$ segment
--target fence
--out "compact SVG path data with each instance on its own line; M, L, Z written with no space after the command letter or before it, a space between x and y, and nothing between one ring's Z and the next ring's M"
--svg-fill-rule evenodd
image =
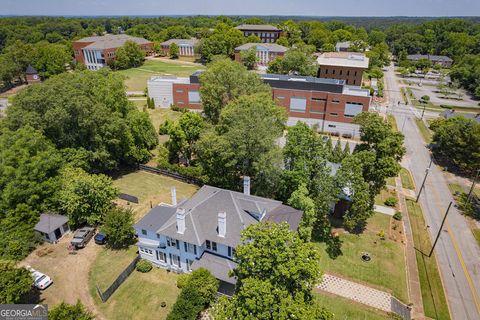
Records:
M411 307L407 306L400 301L394 297L392 295L391 300L391 304L392 312L400 316L402 319L407 320L411 320Z
M189 183L198 185L199 186L203 186L203 182L201 180L183 175L177 172L171 171L169 170L152 167L140 164L138 169L157 174L161 174L181 181Z
M136 257L125 269L107 289L103 292L101 290L96 284L96 287L97 291L102 301L102 302L106 302L109 298L128 277L133 271L135 268L137 263L140 259L140 255L137 255Z

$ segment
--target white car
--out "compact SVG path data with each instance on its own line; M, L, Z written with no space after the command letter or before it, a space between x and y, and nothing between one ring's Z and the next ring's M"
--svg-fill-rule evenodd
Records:
M53 283L53 280L48 276L36 270L29 266L25 268L30 271L32 276L34 280L34 286L39 289L42 290L46 289L49 286Z

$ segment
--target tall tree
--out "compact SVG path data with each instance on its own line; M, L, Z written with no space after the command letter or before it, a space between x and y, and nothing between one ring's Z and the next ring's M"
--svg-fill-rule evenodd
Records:
M80 301L77 301L77 303L73 305L63 302L51 309L48 314L48 318L52 320L94 320L94 315L86 309Z
M121 208L111 208L105 215L103 223L102 230L108 238L108 246L114 249L126 248L133 243L135 235L135 231L133 227L134 223L133 211Z
M242 32L224 23L219 23L216 27L214 31L207 37L203 39L200 46L200 50L203 58L208 62L212 61L213 57L217 55L221 55L229 57L232 57L234 53L234 49L238 46L244 43L245 39Z
M118 189L113 186L111 178L102 174L97 175L89 174L81 169L77 168L65 168L62 173L62 187L59 193L58 198L60 211L68 215L70 223L74 225L78 225L85 221L91 224L98 224L103 222L105 215L112 207L112 200L118 195Z
M18 268L12 263L4 261L0 261L0 304L14 304L19 303L21 298L31 290L33 282L33 280L28 270L24 268Z
M209 65L207 69L200 77L200 92L202 103L204 107L204 112L207 118L215 124L218 120L222 109L230 102L243 95L247 95L259 92L271 92L269 86L263 83L257 74L248 72L245 67L229 59L221 59Z
M217 126L203 133L197 144L197 151L200 163L205 173L213 184L238 190L240 176L244 175L251 176L254 181L258 173L265 170L264 166L272 165L262 161L266 155L277 150L276 140L282 135L286 116L284 109L277 106L269 94L260 93L248 96L242 96L229 104L222 112Z
M303 50L297 49L291 49L282 57L275 58L269 65L268 70L269 73L285 74L289 74L305 76L315 76L318 71L318 66L315 59L311 53Z
M248 50L240 52L240 56L242 64L249 70L250 70L254 69L258 60L256 47L254 46Z
M179 48L177 44L172 42L169 48L169 55L171 59L178 59L179 55Z
M40 44L35 47L32 59L32 65L38 70L40 77L47 78L52 76L66 71L66 67L72 60L72 56L67 47L63 45L59 44Z
M116 50L115 58L116 64L120 69L125 69L137 67L143 65L145 53L136 42L128 40L124 45Z

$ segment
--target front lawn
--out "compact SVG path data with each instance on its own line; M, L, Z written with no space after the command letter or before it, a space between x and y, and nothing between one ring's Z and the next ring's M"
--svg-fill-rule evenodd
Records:
M156 131L158 132L159 126L167 120L174 121L178 120L182 113L178 111L174 111L169 108L160 108L150 109L146 108L146 110L149 114L153 125ZM138 110L142 112L146 104L146 100L131 100L136 105Z
M171 203L171 187L176 186L177 202L179 202L185 198L189 198L198 190L197 186L190 184L168 177L139 170L134 172L124 174L119 176L114 179L114 185L119 188L120 192L133 195L139 198L139 204L127 203L124 201L119 200L118 202L122 205L131 208L135 213L135 217L136 221L143 217L150 209L150 205L154 206L162 202L167 203Z
M395 191L390 189L382 189L380 193L375 197L375 203L376 205L385 206L385 202L388 198L392 197L396 199L398 204L398 200L397 195ZM393 207L394 208L398 210L397 206Z
M205 66L189 63L183 63L179 61L157 60L146 60L142 66L125 70L117 71L128 78L124 81L128 91L143 91L147 86L147 82L152 76L165 75L173 75L181 77L187 77L196 71L205 69Z
M377 213L368 220L368 224L366 229L363 233L358 235L346 233L341 233L339 238L343 241L342 248L343 255L335 259L331 259L325 251L325 244L318 243L322 255L320 262L324 272L333 274L375 287L381 290L390 292L396 297L404 302L408 303L404 246L401 242L400 237L401 226L395 230L391 229L391 217L380 213ZM364 262L361 258L362 252L368 252L373 259L369 262ZM378 234L383 232L385 236L385 240L381 240Z
M415 187L413 179L409 170L405 168L402 167L400 171L400 176L403 188L408 189L415 190Z
M361 304L355 302L351 300L341 297L322 292L316 292L317 301L318 301L320 305L324 307L334 314L334 320L374 320L399 319L395 317L377 309Z
M130 249L117 251L106 249L98 255L94 262L91 270L89 280L89 288L95 304L105 319L165 319L175 302L180 290L176 286L176 280L178 276L163 269L153 268L149 273L142 273L135 270L132 273L120 286L105 303L102 302L95 289L95 283L99 283L102 286L108 287L123 270L135 257L136 247L132 246ZM161 307L161 302L166 302L166 307Z
M431 133L424 122L420 119L415 119L415 121L417 125L421 135L422 135L423 139L426 143L431 143L432 141L432 135Z
M441 280L434 253L430 258L428 255L432 246L426 227L421 207L412 199L406 199L407 208L411 224L416 252L416 257L424 308L425 314L428 317L440 320L445 319L450 319L448 308Z

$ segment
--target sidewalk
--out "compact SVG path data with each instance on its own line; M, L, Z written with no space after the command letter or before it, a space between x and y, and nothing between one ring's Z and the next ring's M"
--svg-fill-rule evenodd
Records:
M398 176L395 180L398 193L400 209L402 213L406 240L406 247L405 252L407 268L407 283L410 302L413 303L412 314L412 319L423 319L424 317L423 301L421 292L419 276L413 239L412 231L407 210L405 199L405 195L410 196L412 192L416 193L411 190L403 189L400 178Z

